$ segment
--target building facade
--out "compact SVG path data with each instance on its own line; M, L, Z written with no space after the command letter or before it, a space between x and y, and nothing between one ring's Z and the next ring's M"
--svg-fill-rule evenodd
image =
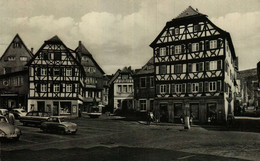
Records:
M84 79L85 75L83 67L80 63L80 56L75 51L70 49L56 36L55 36L50 39L44 42L44 43L34 56L28 63L29 71L29 83L28 106L28 111L32 110L37 111L43 111L48 112L52 115L57 115L78 116L78 109L83 105L84 89Z
M120 110L124 112L128 111L129 110L133 110L134 108L134 87L133 72L131 69L131 67L125 67L125 68L121 70L119 69L113 76L109 81L109 102L110 112L115 112L116 110Z
M161 120L173 122L180 120L181 115L193 115L193 120L203 123L210 122L222 122L227 120L228 113L233 115L234 107L234 93L236 74L235 68L237 59L229 32L224 31L212 23L207 17L191 7L189 7L175 18L168 22L161 32L150 45L153 49L153 53L155 70L155 84L156 88L155 101L155 107L161 116Z
M28 50L28 49L18 34L17 34L7 48L3 54L0 60L0 108L4 108L27 107L27 103L28 83L28 69L26 65L26 64L32 57L33 56L32 51Z
M155 92L154 77L154 69L153 56L141 69L136 71L134 75L134 92L135 106L135 110L138 111L142 112L153 111L154 103Z
M85 93L83 109L80 111L85 112L90 112L91 108L91 106L96 105L103 104L103 91L104 77L103 77L105 73L102 69L94 59L92 55L81 42L79 40L79 44L75 51L79 56L80 54L80 62L84 69L85 74L86 72L86 76L84 79L84 89Z

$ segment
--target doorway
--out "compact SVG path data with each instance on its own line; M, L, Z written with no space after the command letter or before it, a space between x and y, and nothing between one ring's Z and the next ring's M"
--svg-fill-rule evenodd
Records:
M168 122L169 121L168 110L168 104L166 103L161 103L160 106L160 116L161 114L160 121L163 122Z
M45 102L43 101L37 101L37 105L39 113L40 112L45 112Z

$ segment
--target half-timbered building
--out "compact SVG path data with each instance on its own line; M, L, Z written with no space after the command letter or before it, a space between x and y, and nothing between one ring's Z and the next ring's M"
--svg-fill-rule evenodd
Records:
M84 70L80 62L81 56L74 51L70 49L60 40L58 36L54 36L43 44L34 56L28 63L29 69L29 89L28 102L29 110L43 111L51 113L53 115L59 115L78 116L78 110L83 103L84 87L83 81L85 76Z
M192 8L193 7L189 7L175 18L168 22L160 33L150 45L153 49L154 62L155 66L155 83L156 87L155 102L155 107L161 114L163 120L170 121L177 121L182 114L189 115L192 113L194 120L204 123L210 121L214 121L221 122L226 120L228 114L233 114L234 104L234 90L236 74L236 64L237 59L230 34L218 27L209 20L207 16Z
M77 52L81 59L80 60L81 64L83 67L86 74L86 77L84 77L84 89L85 93L84 104L83 109L80 111L86 112L90 112L91 108L90 107L94 105L102 104L103 89L104 79L103 77L105 73L95 60L92 55L86 48L82 43L83 42L79 41L79 44L75 51Z
M135 106L135 110L138 111L142 112L153 111L154 103L155 90L154 79L154 69L153 56L141 69L137 69L133 77L134 77L134 92Z
M129 110L133 110L134 108L134 87L133 72L131 69L131 67L124 67L122 70L118 69L117 71L109 81L109 105L111 109L111 112L115 112L116 110L120 110L124 112L126 112Z
M32 51L28 50L28 49L18 34L16 34L16 35L11 42L3 54L0 60L0 107L4 108L25 107L27 106L28 80L28 69L26 65L26 64L32 57L33 56Z

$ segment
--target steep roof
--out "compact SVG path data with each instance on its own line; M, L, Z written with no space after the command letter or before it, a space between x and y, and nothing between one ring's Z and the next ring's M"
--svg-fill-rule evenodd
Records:
M50 39L45 41L47 43L62 43L62 42L58 36L56 35L54 36Z
M186 9L175 18L175 19L187 17L192 16L199 15L203 15L205 14L201 14L196 8L196 10L194 9L190 6Z
M74 50L81 56L84 55L89 57L93 62L97 68L101 71L102 74L106 74L105 73L103 70L98 64L95 60L92 55L83 44L83 42L82 44L80 40L79 43L78 47Z
M136 72L136 75L150 74L154 73L154 60L152 56L147 63L139 70Z

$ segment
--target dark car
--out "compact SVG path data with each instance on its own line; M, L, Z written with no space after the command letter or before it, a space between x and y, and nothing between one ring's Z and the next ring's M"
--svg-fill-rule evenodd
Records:
M60 116L53 116L46 119L48 120L42 123L40 128L45 132L56 132L62 134L75 134L77 131L77 124L69 122L64 121L64 117Z
M7 139L19 140L20 137L22 133L21 133L20 129L19 129L13 125L9 124L7 118L5 116L1 115L0 116L0 140Z
M23 125L31 124L36 125L40 125L43 123L41 122L47 121L50 116L50 114L46 112L32 111L30 112L29 112L25 115L27 116L20 116L19 120L20 120L21 123L23 123Z

